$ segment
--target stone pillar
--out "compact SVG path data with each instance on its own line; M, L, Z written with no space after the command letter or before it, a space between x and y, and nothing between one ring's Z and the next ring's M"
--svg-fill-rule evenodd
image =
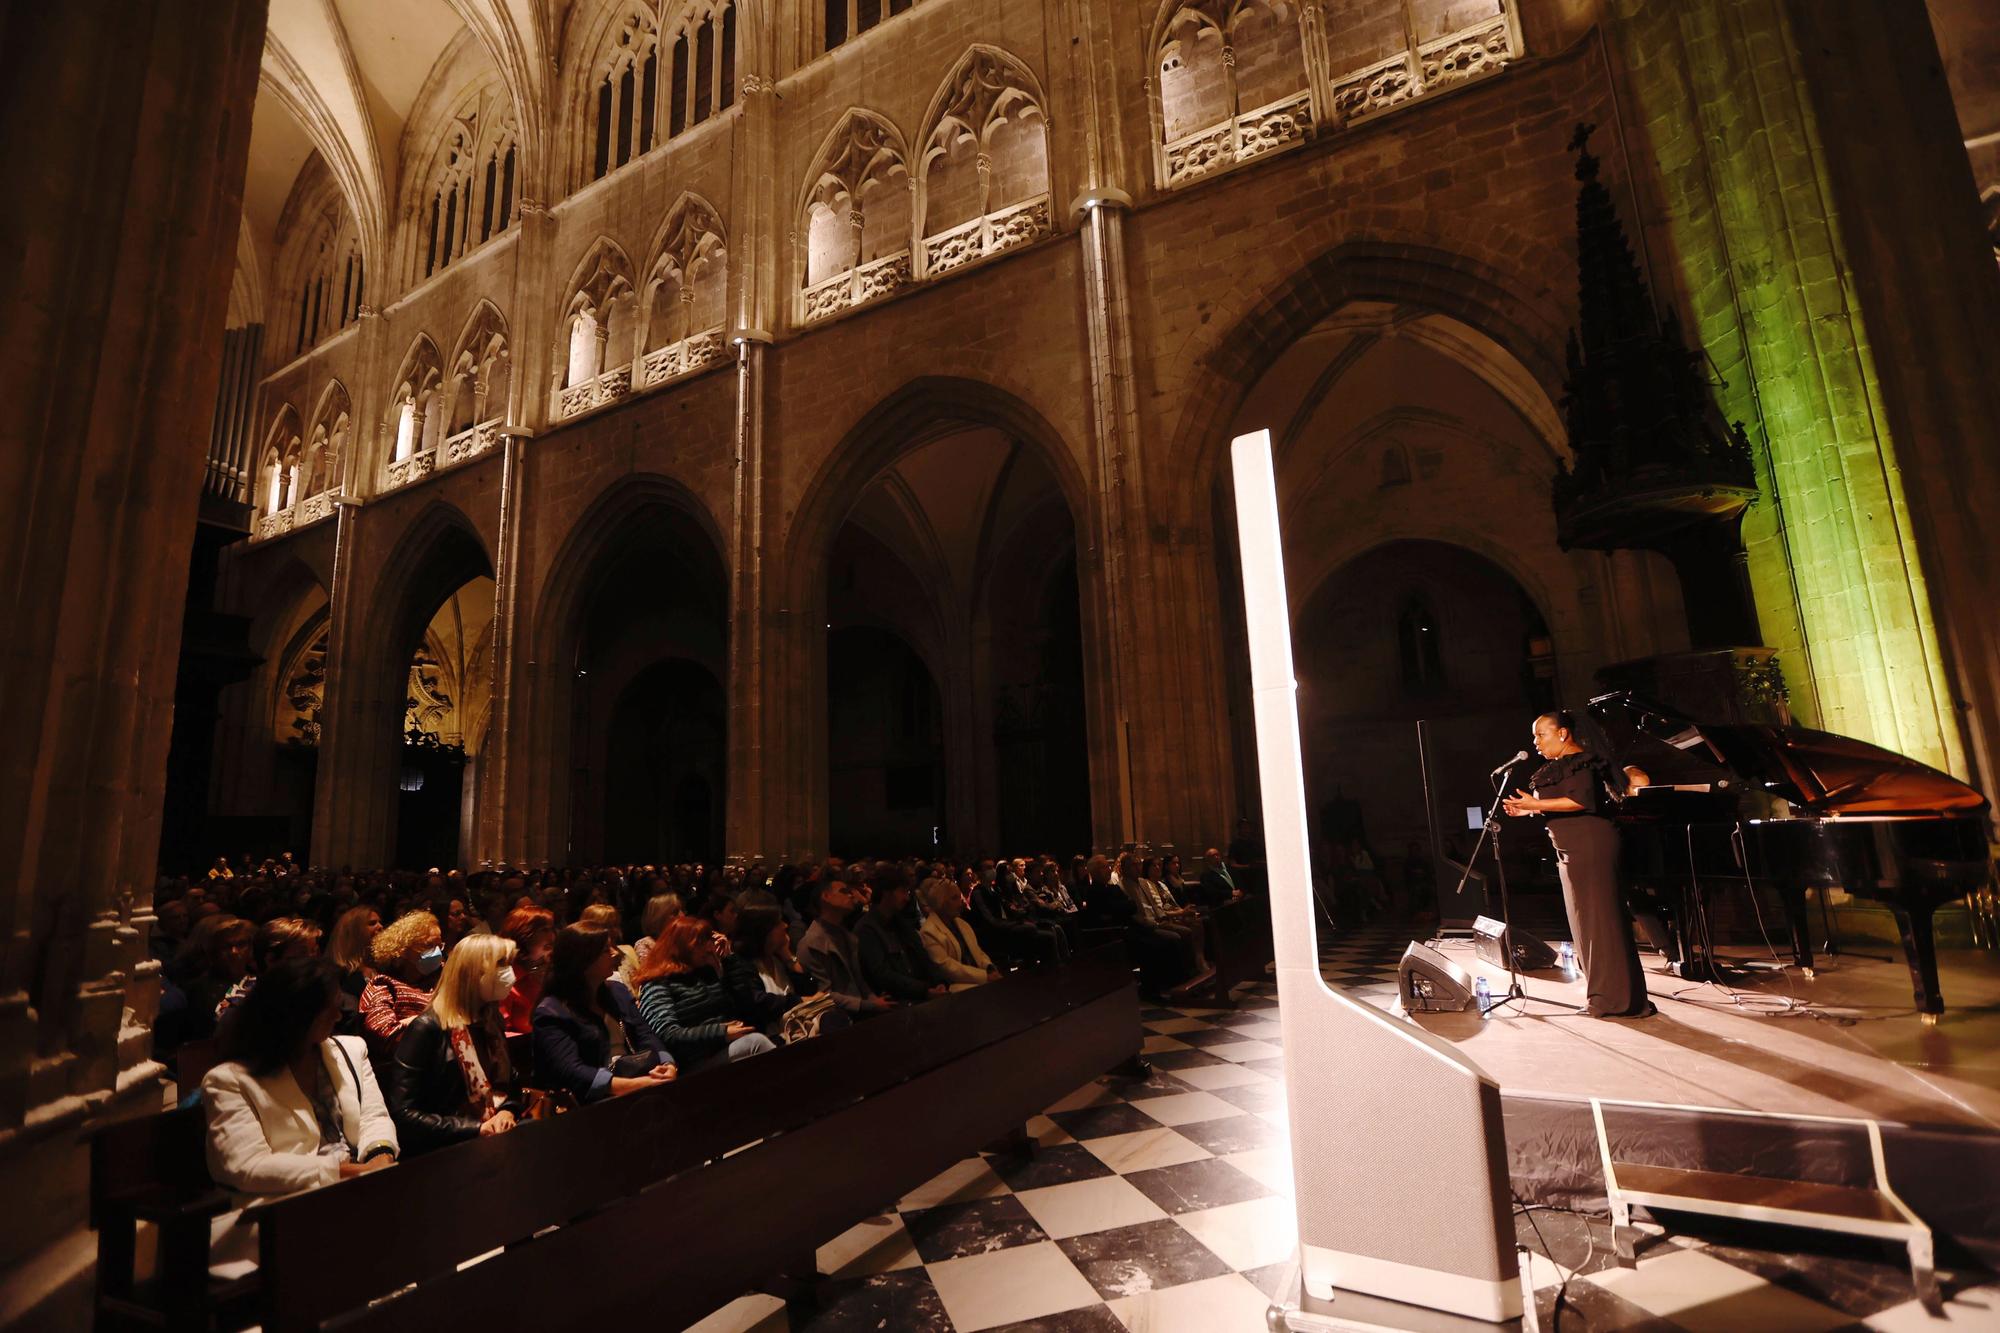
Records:
M1098 510L1079 517L1079 541L1092 540L1099 558L1081 563L1080 577L1098 582L1085 596L1086 669L1107 683L1091 693L1089 723L1094 840L1103 848L1130 841L1184 845L1225 832L1228 748L1221 715L1220 660L1214 632L1198 643L1190 634L1216 623L1213 560L1205 570L1192 526L1177 530L1157 517L1182 505L1160 505L1185 480L1155 475L1159 465L1149 463L1135 394L1123 179L1125 167L1112 36L1097 6L1078 2L1068 16L1079 48L1073 76L1084 122L1081 235L1084 314L1088 337L1092 435L1086 476Z
M729 649L725 683L727 697L725 854L733 858L778 858L794 847L800 830L784 828L785 793L771 791L773 785L799 781L768 758L777 752L788 691L801 686L784 672L786 632L769 605L771 587L784 587L768 498L772 478L766 447L771 330L777 325L779 275L787 271L777 158L775 88L779 35L772 5L746 5L738 8L739 135L732 190L737 216L729 267L729 298L738 376L731 501L724 556L730 586Z
M1919 599L1926 581L1975 775L1990 796L2000 789L2000 565L1992 550L1992 516L2000 511L2000 454L1992 447L1991 424L2000 420L2000 377L1994 351L2000 344L2000 273L1982 225L1976 189L1925 7L1916 5L1821 5L1788 0L1798 68L1809 92L1844 256L1845 297L1866 312L1875 340L1857 350L1880 379L1864 381L1895 440L1902 468L1888 470L1895 510L1911 520L1895 537L1913 537L1923 568L1910 570Z
M13 1205L0 1220L0 1270L82 1220L82 1190L41 1188L84 1161L74 1133L88 1118L159 1101L144 1028L156 983L138 930L149 920L186 579L218 383L265 15L264 0L221 0L201 6L78 0L11 8L0 48L0 158L11 164L9 206L0 213L0 253L12 258L0 315L0 389L9 408L0 431L0 504L5 506L0 584L11 590L0 681L0 1027L0 1195Z
M1900 472L1894 389L1882 368L1890 361L1926 361L1915 340L1940 311L1913 298L1874 308L1856 269L1871 256L1850 245L1834 187L1847 172L1832 169L1858 138L1882 143L1884 156L1922 155L1922 143L1906 134L1885 134L1872 114L1846 104L1856 132L1829 137L1819 123L1818 101L1852 97L1849 86L1813 88L1821 77L1801 60L1797 27L1785 0L1690 0L1670 7L1615 0L1608 26L1618 52L1621 113L1632 113L1623 136L1627 162L1657 162L1657 170L1636 173L1654 256L1675 255L1679 273L1656 272L1656 288L1677 275L1696 332L1723 380L1723 410L1751 429L1764 496L1744 524L1752 583L1766 639L1786 660L1794 707L1805 720L1961 772L1966 758ZM1929 193L1895 200L1902 244L1913 217L1951 210ZM1841 57L1856 68L1881 56L1865 48ZM1959 418L1947 413L1909 419L1940 427ZM1972 368L1983 352L1968 345L1957 353Z

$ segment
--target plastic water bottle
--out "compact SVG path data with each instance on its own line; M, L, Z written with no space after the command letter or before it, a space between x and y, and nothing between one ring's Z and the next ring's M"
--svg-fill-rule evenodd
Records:
M1560 946L1558 954L1558 965L1564 972L1575 971L1575 955L1573 943L1569 941L1563 941Z
M1488 980L1484 976L1480 976L1475 979L1474 995L1476 1006L1483 1015L1491 1005L1491 990Z

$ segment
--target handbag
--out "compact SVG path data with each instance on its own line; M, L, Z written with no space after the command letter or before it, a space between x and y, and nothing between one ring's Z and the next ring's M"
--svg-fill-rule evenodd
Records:
M836 1002L830 994L822 993L800 1001L784 1014L781 1021L780 1035L783 1042L788 1044L819 1036L823 1017L836 1008Z

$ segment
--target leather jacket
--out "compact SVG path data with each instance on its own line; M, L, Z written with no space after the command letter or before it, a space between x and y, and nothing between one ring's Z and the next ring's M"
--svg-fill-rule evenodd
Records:
M406 1025L388 1072L387 1101L406 1156L478 1137L482 1121L469 1104L465 1079L445 1031L434 1013L428 1010ZM524 1106L518 1089L502 1082L489 1062L484 1071L495 1092L505 1097L502 1107L519 1116Z

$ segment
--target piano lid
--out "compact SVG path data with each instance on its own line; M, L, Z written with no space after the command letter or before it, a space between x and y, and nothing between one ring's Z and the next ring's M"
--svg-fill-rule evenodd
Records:
M1587 712L1602 728L1618 763L1643 767L1656 784L1710 780L1718 771L1734 775L1739 783L1790 803L1799 813L1821 817L1898 815L1911 816L1972 815L1985 811L1987 799L1965 783L1907 757L1857 739L1795 726L1697 723L1679 712L1627 690L1592 698Z

